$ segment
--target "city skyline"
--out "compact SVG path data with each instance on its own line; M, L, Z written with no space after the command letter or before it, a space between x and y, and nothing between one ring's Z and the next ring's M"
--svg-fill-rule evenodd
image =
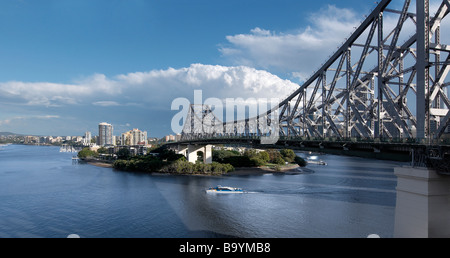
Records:
M0 32L4 36L0 46L0 69L0 131L38 135L81 135L87 131L94 131L99 121L108 121L119 131L128 131L134 128L144 128L158 138L172 133L171 119L179 110L171 110L171 102L178 97L193 99L194 90L203 90L203 98L266 98L275 96L282 99L295 90L334 50L352 31L376 4L372 1L340 1L323 0L315 1L274 0L256 1L143 1L139 0L127 1L40 1L19 0L0 3ZM386 18L385 23L393 22Z

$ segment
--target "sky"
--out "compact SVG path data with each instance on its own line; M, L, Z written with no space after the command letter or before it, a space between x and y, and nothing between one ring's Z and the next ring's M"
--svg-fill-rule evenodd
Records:
M86 130L98 135L98 123L105 122L113 124L115 136L134 128L147 131L150 137L161 137L172 133L171 120L180 111L171 109L172 101L178 98L193 99L194 90L202 90L203 98L269 98L275 96L282 99L298 88L305 79L327 59L353 30L376 5L374 0L317 0L313 1L297 0L38 0L1 0L0 8L0 132L40 135L83 135Z

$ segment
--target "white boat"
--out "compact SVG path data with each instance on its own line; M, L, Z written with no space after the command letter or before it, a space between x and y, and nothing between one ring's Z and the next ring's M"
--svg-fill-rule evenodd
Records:
M307 158L307 162L310 164L325 165L327 165L327 163L322 160L318 160L318 156L310 156Z
M240 188L230 187L226 186L222 186L218 185L217 187L212 187L206 190L207 193L244 193L244 191Z

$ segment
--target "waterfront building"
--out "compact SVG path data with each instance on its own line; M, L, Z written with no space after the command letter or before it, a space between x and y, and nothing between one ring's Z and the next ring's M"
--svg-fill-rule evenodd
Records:
M39 144L40 142L40 138L37 136L25 136L24 139L24 143L27 144Z
M146 145L147 143L147 133L146 131L142 131L138 129L135 129L131 130L122 134L121 139L121 144L124 145L132 146L139 145Z
M87 131L88 132L85 132L84 138L83 145L88 146L89 146L91 142L92 136L91 132Z
M101 146L108 146L113 145L113 126L110 124L104 122L99 124L99 131L98 144Z

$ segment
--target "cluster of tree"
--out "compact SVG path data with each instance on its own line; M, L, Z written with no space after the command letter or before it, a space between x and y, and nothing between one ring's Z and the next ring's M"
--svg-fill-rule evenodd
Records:
M116 169L124 171L143 172L148 172L148 173L160 171L165 164L166 163L157 157L147 156L136 156L128 159L119 159L115 161L114 160L113 167Z
M234 171L234 167L256 167L271 164L278 166L284 165L287 163L295 163L302 167L307 165L306 161L295 154L293 150L289 149L260 151L253 149L248 149L242 154L237 151L227 150L213 150L212 154L213 160L213 164L203 164L200 160L195 163L188 162L184 156L173 151L165 149L159 149L147 155L141 156L132 156L126 147L116 153L118 159L112 164L115 169L126 171L146 172L150 173L155 172L181 174L204 174L219 175ZM88 158L93 158L98 157L99 153L88 148L85 148L77 154L81 159ZM99 149L99 152L104 152L105 150ZM199 156L201 161L201 154Z
M94 151L89 148L90 147L86 147L79 151L78 153L78 157L82 159L92 158L96 158L100 155L98 154L108 154L108 150L104 147L99 148L97 151Z
M296 155L292 149L287 149L277 150L271 149L263 151L259 151L254 149L248 149L242 154L236 151L226 150L213 150L213 161L216 161L220 163L228 163L236 167L254 167L268 165L266 164L284 165L287 163L295 163L303 167L307 165L307 162L302 158Z
M170 164L163 167L160 171L164 173L187 174L197 174L220 175L225 174L229 172L234 171L234 167L230 164L225 164L214 162L211 164L205 164L201 162L197 161L195 164L187 161L184 159L180 159Z
M211 164L204 164L200 162L195 163L188 162L184 156L169 150L164 150L157 153L157 155L133 156L127 155L126 151L119 150L118 154L118 159L112 164L115 169L126 171L147 172L149 173L156 172L178 174L201 174L220 175L234 170L233 166L229 164L225 164L214 162Z
M78 156L80 159L93 158L98 157L98 153L95 151L90 150L89 146L88 148L87 146L86 148L84 148L80 151L78 152Z

